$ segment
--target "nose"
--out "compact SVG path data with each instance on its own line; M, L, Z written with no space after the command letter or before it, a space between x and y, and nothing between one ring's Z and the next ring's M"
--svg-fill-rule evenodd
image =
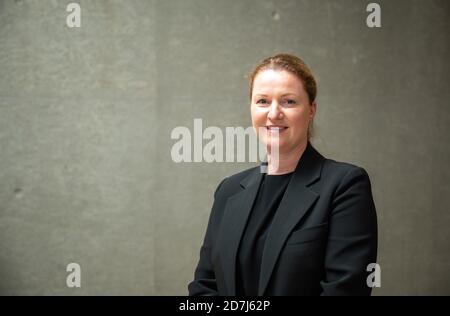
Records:
M271 104L270 109L268 114L268 118L273 121L278 120L280 119L280 115L282 111L281 108L277 102L278 101L273 100Z

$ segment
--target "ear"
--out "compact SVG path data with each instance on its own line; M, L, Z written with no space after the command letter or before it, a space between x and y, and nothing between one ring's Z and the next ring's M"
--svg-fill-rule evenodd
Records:
M311 103L310 108L310 119L313 119L315 115L317 108L317 102L315 101Z

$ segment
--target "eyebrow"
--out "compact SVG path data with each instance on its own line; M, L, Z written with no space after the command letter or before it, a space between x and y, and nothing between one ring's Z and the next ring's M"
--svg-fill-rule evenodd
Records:
M297 96L298 98L298 95L294 93L286 93L282 95L281 96L283 97L289 95ZM259 93L254 96L256 97L260 96L264 97L266 97L269 95L263 94L259 94Z

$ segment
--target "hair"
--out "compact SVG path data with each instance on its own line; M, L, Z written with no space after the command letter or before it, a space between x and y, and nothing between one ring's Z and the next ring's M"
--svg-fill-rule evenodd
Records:
M248 78L249 82L249 88L250 100L251 100L253 88L254 80L259 72L270 69L275 70L284 70L293 74L299 78L303 84L311 105L315 101L317 94L317 83L310 69L302 59L292 54L282 53L265 59L258 64L250 74ZM308 140L312 137L313 131L313 122L312 120L308 128Z

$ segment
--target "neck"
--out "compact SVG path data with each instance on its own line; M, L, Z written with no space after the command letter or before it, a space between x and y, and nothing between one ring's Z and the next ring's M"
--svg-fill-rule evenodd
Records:
M295 171L295 170L300 159L307 146L307 142L296 147L288 152L279 153L278 157L273 157L269 151L267 157L268 164L267 171L267 175L279 175L289 173Z

